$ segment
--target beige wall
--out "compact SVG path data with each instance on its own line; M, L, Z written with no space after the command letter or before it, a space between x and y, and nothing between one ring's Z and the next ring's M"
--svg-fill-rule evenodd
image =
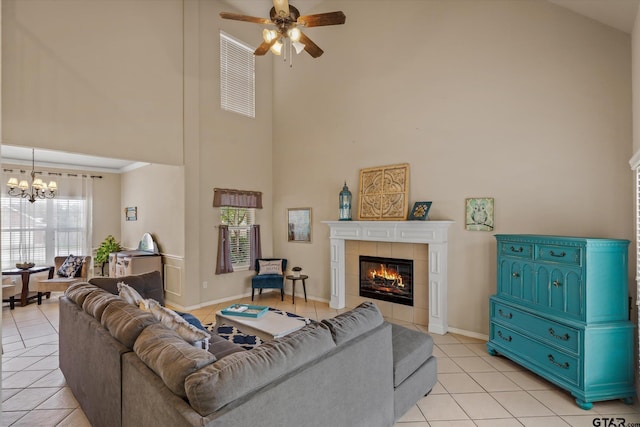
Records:
M121 215L121 244L126 248L135 249L144 233L148 232L152 234L162 253L173 256L184 257L184 175L182 166L148 165L122 174L121 187L121 203L119 211ZM137 207L137 221L125 221L124 211L125 207Z
M342 9L347 17L346 25L329 29L309 29L305 32L326 51L320 59L297 58L293 68L274 62L274 243L276 252L309 273L308 291L311 296L329 298L329 251L328 228L320 222L338 218L338 197L344 178L352 190L357 213L358 169L407 162L411 165L409 201L433 200L430 218L455 220L449 235L449 326L478 333L488 333L488 296L495 292L495 244L494 233L464 231L464 203L466 197L495 197L495 233L533 233L625 238L633 237L632 176L627 163L631 153L631 87L630 36L543 1L392 1L371 2L324 1L320 10L304 10L305 14ZM286 242L284 215L287 207L306 206L313 207L313 241L310 246ZM403 13L389 13L390 4Z
M2 141L6 144L40 147L87 154L171 164L182 164L182 24L182 0L149 1L145 0L112 1L108 0L79 1L75 0L5 0L2 6L3 82L3 118Z
M257 212L257 222L262 225L262 245L265 256L272 253L272 71L270 57L256 58L256 118L252 119L219 109L219 31L223 30L233 36L256 46L261 42L261 36L255 25L221 20L218 15L222 11L234 11L229 6L219 1L185 1L185 38L188 42L185 52L185 77L190 85L185 97L185 110L189 109L198 115L196 120L188 114L190 136L185 138L186 198L186 269L191 278L187 277L188 296L181 302L187 305L227 298L250 292L250 277L254 272L239 272L223 275L214 275L217 252L217 225L219 221L219 210L212 207L213 187L263 191L263 208ZM207 282L207 289L203 288L203 282Z
M215 276L218 211L210 206L214 186L264 191L265 207L257 215L263 231L263 254L287 257L291 264L304 267L310 297L329 298L329 259L328 230L320 221L337 218L337 197L345 178L353 192L356 207L359 168L407 162L411 163L410 201L433 200L432 218L456 220L450 232L449 325L456 328L485 334L488 329L488 298L495 286L495 245L492 233L463 231L464 198L493 197L497 200L495 233L548 233L631 238L633 234L632 177L627 163L631 153L631 37L554 5L534 0L511 1L439 0L324 1L303 13L343 10L347 16L346 26L307 29L307 33L326 53L315 61L305 54L296 57L293 69L268 55L256 60L257 117L253 121L218 108L218 31L222 29L254 45L261 41L257 25L219 20L220 10L234 11L223 2L204 0L51 2L4 0L2 17L3 93L3 141L9 143L184 166L184 226L184 289L170 301L187 307L249 292L249 272ZM313 207L312 244L286 242L286 209L293 207ZM145 178L125 178L136 187ZM122 219L123 198L115 215Z
M123 174L121 187L122 201L120 208L120 213L122 244L125 248L136 249L144 233L151 233L158 246L163 259L163 266L164 284L167 291L167 299L182 297L185 293L184 248L185 225L184 180L184 167L180 166L156 165L148 165ZM126 221L123 210L127 207L137 207L137 221Z

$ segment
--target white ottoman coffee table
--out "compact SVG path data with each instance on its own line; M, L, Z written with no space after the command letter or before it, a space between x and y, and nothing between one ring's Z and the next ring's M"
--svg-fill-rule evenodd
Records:
M295 331L300 329L306 325L305 321L268 311L265 314L258 318L230 315L224 314L220 311L216 311L216 327L225 324L234 326L246 334L256 335L263 340L267 341L282 337Z

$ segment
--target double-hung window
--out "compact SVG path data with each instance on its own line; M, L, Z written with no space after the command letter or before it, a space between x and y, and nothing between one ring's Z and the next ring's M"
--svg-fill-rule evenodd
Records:
M247 270L250 266L250 230L252 225L255 224L255 208L240 208L224 206L220 208L221 224L228 226L229 230L230 249L231 261L234 271Z

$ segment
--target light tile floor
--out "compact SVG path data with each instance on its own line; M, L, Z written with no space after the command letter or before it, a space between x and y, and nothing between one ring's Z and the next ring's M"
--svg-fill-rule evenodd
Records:
M640 425L640 405L626 405L619 401L597 402L592 410L585 411L578 408L569 394L502 357L492 357L487 354L484 341L458 335L448 334L443 336L433 335L435 344L434 352L438 359L438 383L430 394L422 399L399 420L395 427L510 427L514 426L537 427L613 425L620 426ZM3 306L2 342L4 353L2 357L2 408L0 426L90 426L58 368L58 313L57 294L39 306L32 304L12 310ZM345 310L332 310L327 304L296 298L296 305L292 304L290 294L282 303L275 293L266 293L256 299L255 303L271 306L318 320L335 316ZM250 302L250 297L192 311L203 323L215 322L215 311L236 302ZM426 327L412 324L403 325L426 333ZM624 418L624 425L617 419L611 424L605 418Z

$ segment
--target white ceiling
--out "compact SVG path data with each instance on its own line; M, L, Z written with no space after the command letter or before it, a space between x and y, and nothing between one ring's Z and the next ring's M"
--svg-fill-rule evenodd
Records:
M638 11L640 0L546 0L552 3L627 33L631 33ZM99 157L48 150L37 149L35 153L36 165L42 167L115 173L120 173L135 169L147 164L128 160ZM235 11L252 16L267 17L272 4L272 0L222 0L230 6L230 11ZM0 149L0 157L4 164L31 165L31 148L2 145ZM323 0L294 0L292 3L305 13L314 13L325 12L321 8Z
M148 164L129 160L100 157L42 149L35 149L35 166L63 169L79 170L110 173L121 173L129 171ZM3 145L0 148L0 156L3 164L7 164L32 166L32 148Z

